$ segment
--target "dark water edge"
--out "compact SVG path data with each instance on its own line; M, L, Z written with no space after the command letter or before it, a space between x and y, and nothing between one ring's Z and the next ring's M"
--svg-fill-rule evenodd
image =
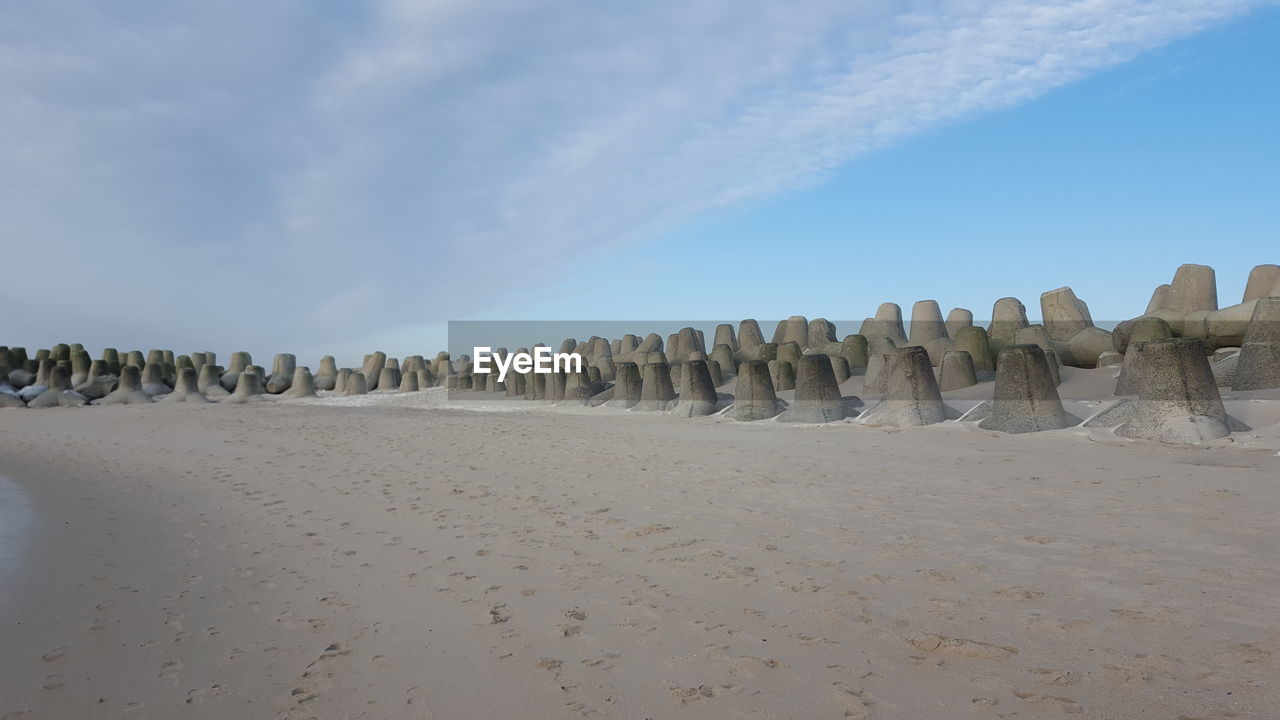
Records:
M35 526L35 515L29 499L17 483L4 476L0 476L0 605L8 601L16 585L15 576L20 570L25 550Z

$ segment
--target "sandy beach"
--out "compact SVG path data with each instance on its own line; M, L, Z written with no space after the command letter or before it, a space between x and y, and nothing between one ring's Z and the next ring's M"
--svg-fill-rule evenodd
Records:
M0 413L1 469L24 493L35 517L17 569L3 589L0 717L6 718L1037 718L1068 714L1092 718L1273 718L1280 703L1280 555L1274 508L1280 503L1280 430L1274 425L1197 447L1161 445L1079 428L1012 436L953 422L903 432L841 423L822 426L691 418L490 398L449 408L445 391L233 405L154 405Z
M8 2L0 12L0 649L1 720L1280 720L1280 58L1280 3L1275 0L981 0L572 3L393 0L351 2Z

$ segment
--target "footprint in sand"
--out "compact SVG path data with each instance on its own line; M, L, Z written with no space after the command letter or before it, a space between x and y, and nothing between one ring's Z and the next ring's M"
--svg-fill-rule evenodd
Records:
M1039 681L1043 684L1058 686L1067 686L1074 685L1079 682L1079 677L1074 673L1064 670L1055 670L1043 668L1034 668L1028 671L1038 676Z
M1019 600L1032 600L1044 597L1045 593L1043 592L1029 590L1025 588L1017 586L1012 586L994 591L995 595L1005 598Z
M1035 693L1014 690L1013 694L1020 699L1044 709L1063 714L1078 714L1083 712L1083 708L1072 698L1057 696L1042 695Z
M178 677L184 665L181 661L176 660L165 662L162 666L158 676L176 686L178 683Z
M724 684L710 685L704 684L699 686L673 686L669 688L673 696L679 700L682 705L701 703L721 695L740 692L743 687L731 684Z
M435 716L426 708L427 698L427 693L425 689L418 686L414 686L409 688L406 692L406 704L414 706L416 714L419 713L416 717L424 718L424 720L429 720Z
M203 701L207 698L222 694L223 685L215 684L206 689L199 688L190 690L187 694L185 701L186 704L197 704Z
M1235 646L1235 653L1244 663L1249 664L1263 662L1272 658L1273 653L1252 643L1240 643Z
M865 691L849 687L843 683L833 683L837 703L843 710L843 717L847 720L866 720L869 716L869 701L866 697Z
M1018 649L1013 646L998 646L988 643L973 640L929 634L916 634L907 638L907 642L914 647L921 650L972 658L991 659L1001 659L1017 653Z

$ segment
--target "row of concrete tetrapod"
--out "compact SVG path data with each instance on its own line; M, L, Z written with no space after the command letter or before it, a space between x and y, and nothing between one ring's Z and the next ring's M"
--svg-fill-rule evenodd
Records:
M516 389L523 378L531 379L533 399L572 400L642 411L668 410L685 417L709 415L724 411L727 417L743 422L774 418L784 422L826 423L854 417L861 424L911 428L956 419L975 420L981 428L1017 433L1062 429L1081 422L1063 409L1049 356L1039 345L1011 345L1000 352L993 399L983 402L962 417L945 403L925 349L915 345L883 353L879 402L859 414L859 399L841 396L832 359L819 353L799 356L791 405L779 400L767 362L749 359L736 367L738 379L734 397L717 393L711 370L719 363L695 356L681 364L679 393L672 382L670 365L663 360L639 366L631 362L619 363L615 384L605 387L587 373L513 376L509 384ZM1226 414L1200 338L1169 338L1138 341L1132 351L1137 359L1122 368L1122 380L1136 378L1136 398L1120 400L1084 423L1090 427L1114 427L1119 435L1171 442L1203 442L1246 428ZM216 365L180 369L173 390L161 395L164 402L203 402L219 389L230 403L256 402L264 393L260 374L241 357L232 363L239 369L233 392L228 393L217 379ZM83 403L73 399L68 366L56 364L48 369L47 386L26 403L33 408ZM101 404L152 402L142 370L133 364L122 367L117 388L99 400ZM1266 332L1244 342L1245 364L1274 367L1280 338ZM334 389L346 394L362 394L368 390L363 373L343 368L335 373ZM317 384L306 367L294 367L286 394L296 397L314 396ZM1262 307L1280 311L1280 298L1266 300ZM381 380L394 378L382 360ZM288 360L277 363L277 371L288 369Z
M674 411L689 416L720 412L733 405L728 416L742 420L778 417L785 421L818 422L857 417L858 422L904 426L949 420L956 414L933 395L995 378L995 398L965 416L994 429L1017 428L1011 417L1031 417L1034 430L1055 426L1054 399L1036 400L1027 413L1008 414L1012 366L1038 367L1040 361L1023 357L1027 346L1037 346L1053 388L1059 381L1060 350L1075 355L1092 326L1085 306L1065 287L1042 296L1046 325L1028 325L1022 304L1009 297L997 301L990 330L972 325L972 315L956 309L944 322L936 303L917 304L910 338L901 337L901 314L889 303L864 323L864 330L884 336L850 335L836 343L833 323L795 316L779 323L772 342L765 342L755 320L717 327L712 353L704 353L702 333L687 327L663 341L658 335L564 341L559 351L582 355L588 366L580 373L510 375L505 382L477 373L466 355L455 361L442 352L431 363L416 355L399 362L379 352L368 355L360 369L337 368L331 356L323 358L315 378L289 354L276 355L271 374L255 365L247 353L234 353L225 371L210 352L174 357L171 351L118 353L111 349L91 363L82 347L61 345L27 358L24 349L0 347L0 407L50 407L92 403L194 402L217 398L232 403L257 402L264 393L306 397L320 390L359 395L374 389L409 391L437 386L503 393L509 396ZM1246 390L1280 387L1280 298L1258 293L1280 292L1280 286L1258 289L1280 276L1258 266L1245 293L1251 318L1238 338L1198 309L1200 326L1214 331L1212 337L1177 337L1191 326L1184 316L1175 329L1163 307L1125 324L1109 337L1115 349L1100 352L1093 364L1121 366L1116 395L1138 395L1089 419L1089 427L1113 423L1120 433L1139 433L1138 405L1149 409L1161 403L1209 410L1222 405L1217 386ZM1169 352L1158 342L1179 339L1201 351L1200 361L1182 360L1178 377L1198 377L1195 370L1212 352L1211 395L1185 389L1179 401L1142 395L1143 378L1169 372L1147 357ZM1180 308L1204 305L1178 298L1204 296L1201 266L1183 266L1164 301ZM864 390L883 399L864 413L855 412L860 400L839 397L838 385L858 373L865 373ZM1193 422L1200 439L1240 425L1214 410L1215 423ZM740 377L734 397L715 390L735 373ZM777 399L776 392L796 390L790 407ZM1220 345L1224 337L1239 342L1239 350ZM1217 405L1191 399L1217 396Z
M858 398L842 397L829 361L822 355L802 355L796 377L795 400L789 405L778 398L766 363L755 359L740 364L734 397L716 396L704 359L684 361L682 392L674 393L670 378L670 366L663 362L647 363L642 369L629 362L620 365L617 380L605 405L642 411L671 410L677 416L711 415L722 411L726 417L743 422L766 420L823 423L850 418L861 424L901 428L922 426L954 420L976 421L980 428L1010 433L1025 433L1063 429L1082 423L1063 408L1049 357L1039 345L1008 346L1000 352L993 397L962 415L945 403L924 349L917 346L895 350L887 356L881 400L860 414ZM1084 426L1111 428L1120 436L1178 443L1200 443L1248 428L1227 415L1210 370L1203 340L1194 338L1169 338L1142 342L1138 350L1144 357L1135 398L1121 399L1087 420Z
M291 354L276 354L271 373L253 364L249 353L233 352L228 368L217 365L214 352L202 352L176 356L169 350L133 351L123 355L114 349L105 349L101 359L91 361L82 346L61 344L28 358L24 348L0 347L0 408L36 408L171 402L221 402L240 404L260 401L268 394L290 397L314 397L318 390L332 390L344 395L359 395L374 390L409 392L432 387L454 373L446 352L430 364L420 356L410 356L401 362L380 352L366 356L362 369L338 368L332 356L323 357L315 376Z
M1082 422L1065 411L1056 389L1059 379L1053 353L1035 344L1008 346L999 353L993 399L979 404L963 416L942 402L943 384L935 377L926 349L919 346L895 347L890 343L886 351L875 354L863 386L882 397L874 406L858 414L859 398L841 397L836 369L842 366L841 358L814 353L797 357L795 374L789 372L791 361L746 360L733 365L738 377L734 396L718 394L712 376L721 374L720 363L693 352L691 359L672 366L660 351L647 354L652 361L641 365L628 361L617 364L614 384L601 383L597 374L528 375L528 392L520 390L524 377L508 378L508 393L533 399L564 400L642 411L668 410L681 417L720 413L737 421L767 420L819 423L851 418L863 424L903 427L926 425L953 419L977 421L980 427L1014 434L1066 428ZM1204 340L1195 338L1165 338L1135 342L1132 352L1146 358L1141 365L1123 367L1121 385L1136 377L1135 398L1121 400L1089 419L1087 427L1113 427L1119 435L1173 442L1202 442L1245 428L1226 414L1209 366ZM1267 339L1268 324L1258 324L1258 331L1244 345L1250 357L1267 358L1261 364L1276 366L1276 341ZM967 351L948 351L941 366L941 376L976 374L972 357ZM794 381L795 396L790 406L777 397L779 377ZM1260 305L1259 314L1280 303L1276 298ZM564 392L565 384L578 385L578 392Z

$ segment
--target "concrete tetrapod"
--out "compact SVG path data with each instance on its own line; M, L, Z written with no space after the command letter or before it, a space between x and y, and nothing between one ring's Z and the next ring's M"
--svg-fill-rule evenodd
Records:
M1141 342L1129 350L1139 350L1143 358L1138 379L1138 398L1123 399L1088 420L1086 427L1112 427L1117 435L1169 443L1196 444L1227 436L1233 431L1249 430L1247 426L1227 415L1209 366L1204 342L1197 338L1175 338Z
M725 378L721 369L720 363L715 360L709 359L707 361L708 370L714 387L718 388L725 383Z
M336 385L338 371L335 359L332 355L326 355L321 358L317 372L314 378L315 386L317 390L334 390Z
M1149 341L1130 342L1121 364L1121 368L1114 394L1118 396L1133 395L1137 393L1139 384L1139 379L1144 372L1143 367L1145 347Z
M1280 265L1268 264L1254 267L1249 275L1243 297L1243 303L1266 297L1280 296Z
M19 390L19 395L28 403L33 399L47 390L49 385L49 379L53 368L57 366L56 361L50 359L47 355L37 361L37 368L33 382Z
M659 411L666 410L675 397L675 393L671 379L670 366L665 362L651 362L644 365L641 369L641 393L639 402L629 409L633 411Z
M515 398L522 397L525 393L524 381L526 376L513 370L508 373L503 384L503 394L507 397ZM421 382L418 386L421 387Z
M685 361L681 372L681 390L672 414L679 417L689 417L711 415L720 409L714 383L709 370L708 361L701 359Z
M806 347L808 343L808 320L802 316L791 316L787 319L779 322L776 327L772 342L777 345L782 345L789 342L794 342L800 347Z
M398 392L416 392L420 390L419 375L417 370L403 372L400 383L398 387ZM510 383L510 377L507 382Z
M102 353L101 358L106 364L110 373L118 375L122 365L119 352L116 348L105 348Z
M200 369L197 380L197 389L208 398L220 398L230 396L229 392L222 387L220 380L223 374L221 367L215 364L207 363Z
M943 392L965 388L977 384L976 372L972 356L967 351L955 350L944 354L941 361L938 380L939 390Z
M855 421L861 424L896 427L914 427L942 422L948 419L958 417L957 413L943 403L927 352L922 347L914 346L895 350L888 354L883 371L884 379L884 397L875 405L860 415Z
M759 359L749 353L765 343L763 335L758 323L755 319L748 318L741 321L739 326L738 337L738 349L743 352L749 354L740 356L740 359Z
M997 362L997 370L993 400L982 403L964 416L966 420L980 420L979 427L1014 434L1060 429L1078 424L1080 420L1064 411L1045 352L1039 345L1011 345L1001 350Z
M1160 300L1153 294L1152 305L1147 314L1158 314L1171 322L1176 332L1180 330L1181 320L1193 313L1218 310L1218 304L1215 271L1209 266L1190 264L1184 264L1177 269L1171 283L1163 293L1157 291Z
M799 359L802 353L802 348L800 344L792 341L777 345L776 357L777 361L790 363L794 369L798 364ZM775 389L782 390L782 388L776 387L776 375L775 377Z
M266 392L272 394L281 394L290 388L296 368L296 356L287 352L275 355L271 374L266 384Z
M947 337L940 337L932 340L924 345L932 366L936 367L940 366L942 358L946 353L955 349L955 344L953 340Z
M885 378L884 371L890 359L897 349L892 339L886 337L882 346L878 349L871 350L869 356L864 375L864 391L870 393L885 394Z
M361 373L363 373L368 391L379 389L379 382L382 371L386 365L387 355L381 351L377 351L365 357Z
M906 332L903 325L901 308L897 304L886 302L878 307L874 318L869 318L863 322L858 334L866 337L873 351L882 350L885 345L885 338L892 338L892 345L906 344Z
M827 345L837 343L836 334L836 328L835 324L825 318L815 318L809 322L808 332L807 336L808 340L806 347L811 348L823 348Z
M526 387L525 400L546 400L546 392L547 376L542 373L536 373L530 370L526 375Z
M265 401L265 393L262 382L262 377L255 368L249 367L239 374L237 384L233 393L222 401L231 404L244 404L261 402Z
M71 385L69 367L60 364L53 367L50 371L47 390L27 403L29 408L72 407L79 407L87 404L87 400L81 395L73 390Z
M616 378L616 366L611 354L605 354L597 357L592 363L592 367L600 372L600 380L611 382Z
M14 409L25 408L26 404L8 384L3 382L3 378L0 378L0 409Z
M106 396L114 388L118 381L118 377L110 371L109 365L104 360L94 360L91 364L85 381L75 386L76 391L90 401L96 400Z
M851 374L847 360L842 355L827 355L828 360L831 365L837 384L842 384L850 378Z
M637 353L649 353L662 352L664 349L663 339L656 333L649 333L639 345L636 350ZM561 352L569 352L562 348Z
M20 390L34 382L36 376L31 371L25 368L15 368L8 373L7 379L10 386L16 390Z
M867 368L869 355L868 342L865 336L858 334L850 334L845 337L841 343L841 349L840 354L847 360L850 370Z
M400 388L401 375L399 369L385 364L379 371L379 377L376 386L379 390L390 392L397 392Z
M783 360L770 361L769 366L771 378L774 382L775 391L779 392L795 390L796 376L795 366L791 361Z
M316 379L311 374L311 368L304 365L294 369L293 374L293 380L289 384L289 389L283 392L286 395L293 398L307 398L316 396Z
M70 382L73 387L83 383L88 379L88 375L92 362L87 352L81 350L72 352L70 362Z
M239 374L249 367L252 363L251 355L247 352L233 352L227 369L220 379L220 385L229 392L234 391L237 385ZM130 362L132 362L132 352L130 355Z
M600 388L591 380L590 373L585 369L580 372L571 372L566 374L566 382L564 399L584 403L597 393Z
M926 346L931 342L938 339L947 337L946 327L939 304L934 300L920 300L913 305L908 340L910 345Z
M546 395L545 399L553 403L558 403L564 400L567 386L567 378L566 373L562 370L554 370L553 372L544 374L546 381Z
M48 372L44 373L46 380L43 382L34 382L24 386L16 391L18 396L25 403L29 403L37 397L45 393L48 389ZM46 359L41 363L52 363Z
M642 389L642 381L639 371L639 367L633 362L622 362L617 364L613 397L604 405L611 407L627 409L632 407L640 401Z
M788 409L776 418L781 422L826 423L844 419L852 414L851 409L862 402L857 398L842 398L830 358L821 354L803 355L799 360L795 380L795 399Z
M342 392L344 396L354 396L367 394L368 390L365 377L362 372L350 372L345 381Z
M161 396L172 392L172 389L165 380L165 366L161 363L148 363L142 370L142 376L143 390L153 397Z
M971 310L964 308L953 308L947 316L945 323L946 332L949 337L956 338L959 331L963 328L973 326L973 314Z
M1121 353L1126 353L1130 344L1149 340L1170 338L1174 336L1172 329L1166 321L1158 317L1148 315L1119 323L1112 335L1114 349Z
M785 404L777 399L767 363L761 360L748 360L740 364L733 404L726 415L732 419L740 421L755 421L774 417L785 409Z
M988 333L992 351L996 353L1007 346L1016 344L1015 337L1017 330L1029 326L1025 307L1021 301L1013 297L1006 297L998 300L993 304L992 318Z
M692 327L685 327L672 337L669 350L672 362L687 360L692 352L705 352L698 335Z
M1052 340L1065 344L1081 331L1094 325L1085 304L1078 298L1070 287L1064 287L1042 293L1040 300L1044 328Z
M956 333L954 350L967 352L970 356L975 372L993 373L995 369L995 363L987 331L980 327L970 326L959 329Z
M1232 380L1232 389L1240 391L1274 388L1280 387L1280 297L1265 297L1257 300L1243 344L1236 360Z
M134 365L125 365L121 370L119 377L119 383L116 389L105 397L95 403L102 405L129 404L142 404L152 402L152 398L142 390L141 375L139 367Z
M731 353L738 349L738 342L736 334L731 324L719 324L716 328L713 343L713 347L720 345L727 345Z
M207 403L208 399L199 390L199 374L194 367L185 367L179 370L175 382L175 386L172 392L162 397L158 402L171 403Z

